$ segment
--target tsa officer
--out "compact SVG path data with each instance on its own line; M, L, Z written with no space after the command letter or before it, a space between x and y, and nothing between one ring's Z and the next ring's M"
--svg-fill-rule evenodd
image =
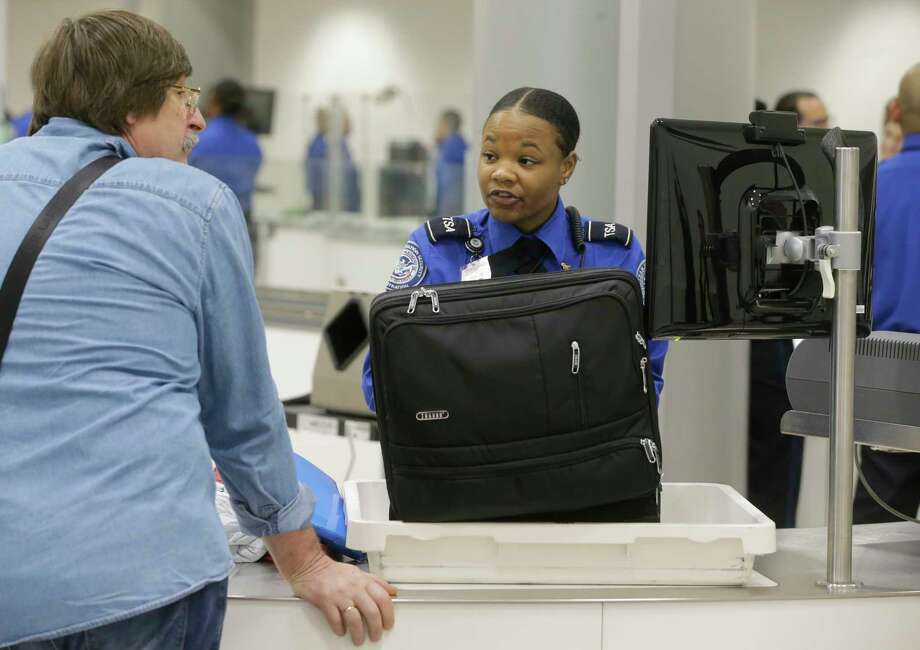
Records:
M581 128L574 107L561 95L545 89L524 87L509 92L496 103L483 127L478 172L480 189L486 207L467 215L432 219L412 233L388 282L387 290L537 272L557 272L583 268L618 267L634 273L645 291L645 255L629 229L621 225L584 219L573 210L567 211L558 191L572 176L578 160L575 148ZM667 342L653 341L648 343L656 391L660 397ZM363 389L369 408L375 410L369 355L364 364Z

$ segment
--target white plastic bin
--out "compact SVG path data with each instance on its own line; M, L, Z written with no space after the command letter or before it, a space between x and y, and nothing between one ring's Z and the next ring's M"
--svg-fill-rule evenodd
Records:
M775 524L728 485L666 482L662 491L662 523L574 524L529 523L409 523L389 520L389 502L385 480L347 481L344 487L348 521L347 546L367 552L370 571L392 582L415 583L578 584L607 585L741 585L749 580L756 555L775 552Z

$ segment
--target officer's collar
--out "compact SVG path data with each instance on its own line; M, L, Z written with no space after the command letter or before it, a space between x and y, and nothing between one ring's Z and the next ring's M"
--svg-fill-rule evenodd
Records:
M76 119L60 117L52 117L34 136L70 137L83 138L96 141L105 148L113 149L122 158L134 157L138 155L132 146L123 137L104 133Z
M550 218L531 235L540 239L549 247L556 259L560 264L568 257L567 253L574 250L569 233L569 227L562 198L558 197L555 209ZM520 231L516 226L498 221L490 216L488 226L492 252L496 252L506 249L515 243L527 234Z

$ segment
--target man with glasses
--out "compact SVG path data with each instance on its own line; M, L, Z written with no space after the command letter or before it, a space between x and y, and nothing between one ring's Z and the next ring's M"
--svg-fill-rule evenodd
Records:
M795 112L798 116L798 125L803 128L828 128L829 120L827 109L824 103L818 95L810 91L793 91L783 95L778 101L774 110L778 111Z
M253 288L251 250L239 203L225 184L185 163L206 123L197 108L199 91L187 83L192 69L183 47L158 24L125 11L110 11L64 21L38 53L32 67L34 98L33 135L0 146L0 274L4 274L0 314L15 315L5 348L0 342L0 535L6 550L0 564L0 646L18 649L218 648L232 561L214 503L213 459L220 471L244 531L264 538L277 566L296 594L318 607L337 634L349 632L357 645L367 634L376 641L393 623L392 586L326 556L311 526L312 498L296 481L288 429L268 367L263 326ZM118 161L82 192L41 249L17 304L8 301L9 269L38 216L71 178L107 157Z

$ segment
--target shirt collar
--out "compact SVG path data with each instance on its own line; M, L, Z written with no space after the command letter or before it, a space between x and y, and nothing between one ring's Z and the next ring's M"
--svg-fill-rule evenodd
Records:
M97 141L101 148L113 149L119 157L126 158L139 156L132 146L121 136L106 134L76 119L60 117L52 117L34 136L68 137L81 138Z
M920 150L920 133L909 133L904 136L904 138L901 151L905 151L909 150L914 151Z
M559 263L563 262L575 250L568 232L569 226L564 204L560 196L558 197L556 206L550 218L531 235L538 238L548 246ZM490 215L488 227L493 253L506 249L527 235L519 230L516 226L498 221Z

